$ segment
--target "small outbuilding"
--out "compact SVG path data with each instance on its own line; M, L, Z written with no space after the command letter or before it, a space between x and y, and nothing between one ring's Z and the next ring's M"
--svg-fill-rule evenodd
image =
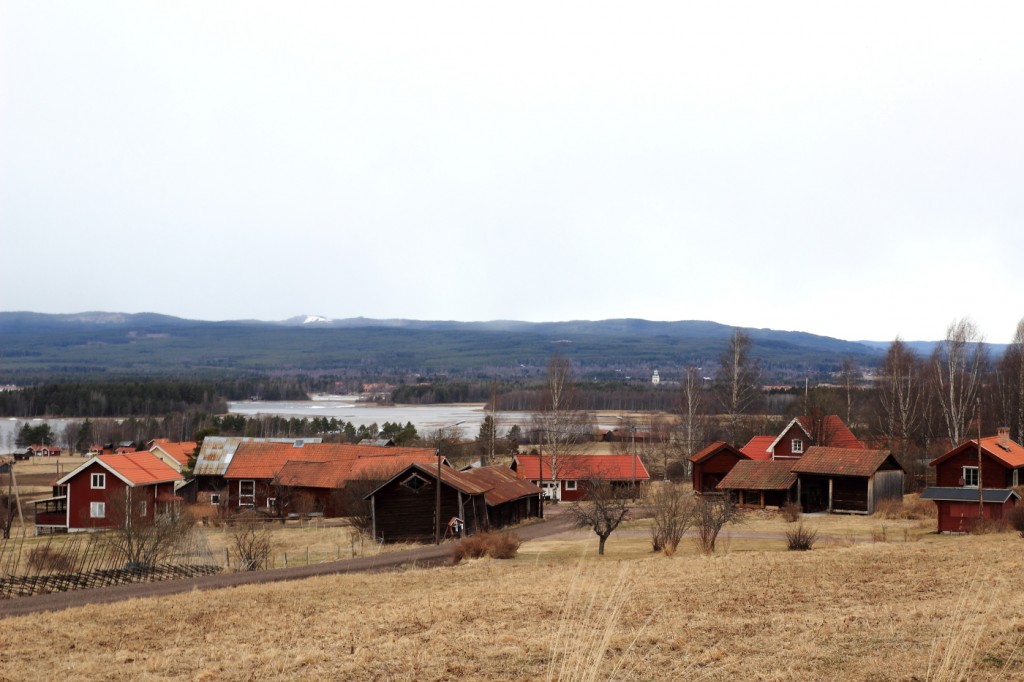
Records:
M740 460L717 485L717 491L733 494L737 503L741 506L761 508L769 506L781 507L795 499L795 490L798 476L792 471L792 461L764 461Z
M979 520L979 510L983 510L983 518L988 521L999 522L1021 499L1017 492L1011 489L982 489L980 496L978 488L950 487L931 487L922 492L921 499L932 500L936 502L938 513L938 533L966 533L971 531Z
M905 471L893 455L888 450L812 446L797 460L792 462L792 470L797 476L798 499L804 512L818 512L822 511L863 514L873 514L878 501L888 499L903 500Z
M692 468L692 486L695 493L702 494L719 492L716 488L738 462L753 459L725 441L716 441L689 457Z

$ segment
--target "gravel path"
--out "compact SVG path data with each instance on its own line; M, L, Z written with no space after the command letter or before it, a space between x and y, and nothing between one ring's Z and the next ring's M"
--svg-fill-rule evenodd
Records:
M130 599L166 596L197 590L217 589L242 585L294 580L323 575L391 570L406 566L429 566L450 563L449 544L427 545L408 550L346 560L296 567L253 572L226 573L179 580L123 585L87 590L79 590L4 600L0 600L0 618L79 607L84 605L110 603ZM523 526L514 530L524 542L565 532L572 527L571 518L557 511L543 521Z

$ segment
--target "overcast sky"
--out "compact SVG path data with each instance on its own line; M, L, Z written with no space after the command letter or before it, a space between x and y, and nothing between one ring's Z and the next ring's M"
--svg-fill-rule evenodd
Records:
M700 319L750 327L800 330L848 339L936 339L953 319L971 315L991 342L1008 342L1024 309L1024 50L1020 37L1024 8L1018 3L837 3L279 2L1 1L0 26L0 309L61 313L88 311L156 312L198 319L282 319L301 314L467 320Z

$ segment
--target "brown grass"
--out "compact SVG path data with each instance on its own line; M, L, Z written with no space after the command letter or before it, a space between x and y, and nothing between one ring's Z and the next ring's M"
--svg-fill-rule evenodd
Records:
M892 680L1019 679L1024 675L1020 652L1024 618L1018 607L1019 540L1012 534L950 537L930 535L915 543L857 543L845 548L823 544L812 552L787 552L779 539L774 551L733 551L723 556L651 556L645 531L635 539L647 558L622 561L611 544L604 559L594 559L591 537L577 541L576 558L523 553L513 562L484 559L451 567L382 574L329 576L300 582L244 587L10 619L0 631L0 677L11 679L286 679L451 680L620 679ZM860 519L867 530L877 521Z
M512 533L479 533L474 535L466 537L451 545L451 555L454 563L458 563L467 558L477 559L487 557L498 559L514 559L521 544L518 534Z
M880 500L876 505L874 515L878 518L889 520L920 520L937 518L937 505L931 500L922 500L918 494L909 494L904 496L903 500Z

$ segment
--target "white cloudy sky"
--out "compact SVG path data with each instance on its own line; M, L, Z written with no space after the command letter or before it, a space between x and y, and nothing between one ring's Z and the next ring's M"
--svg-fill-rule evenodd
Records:
M545 2L59 2L2 0L0 12L0 310L154 312L201 319L281 319L299 314L446 319L708 319L734 325L802 330L850 339L938 339L952 319L970 315L993 342L1007 341L1024 309L1024 54L1019 3Z

